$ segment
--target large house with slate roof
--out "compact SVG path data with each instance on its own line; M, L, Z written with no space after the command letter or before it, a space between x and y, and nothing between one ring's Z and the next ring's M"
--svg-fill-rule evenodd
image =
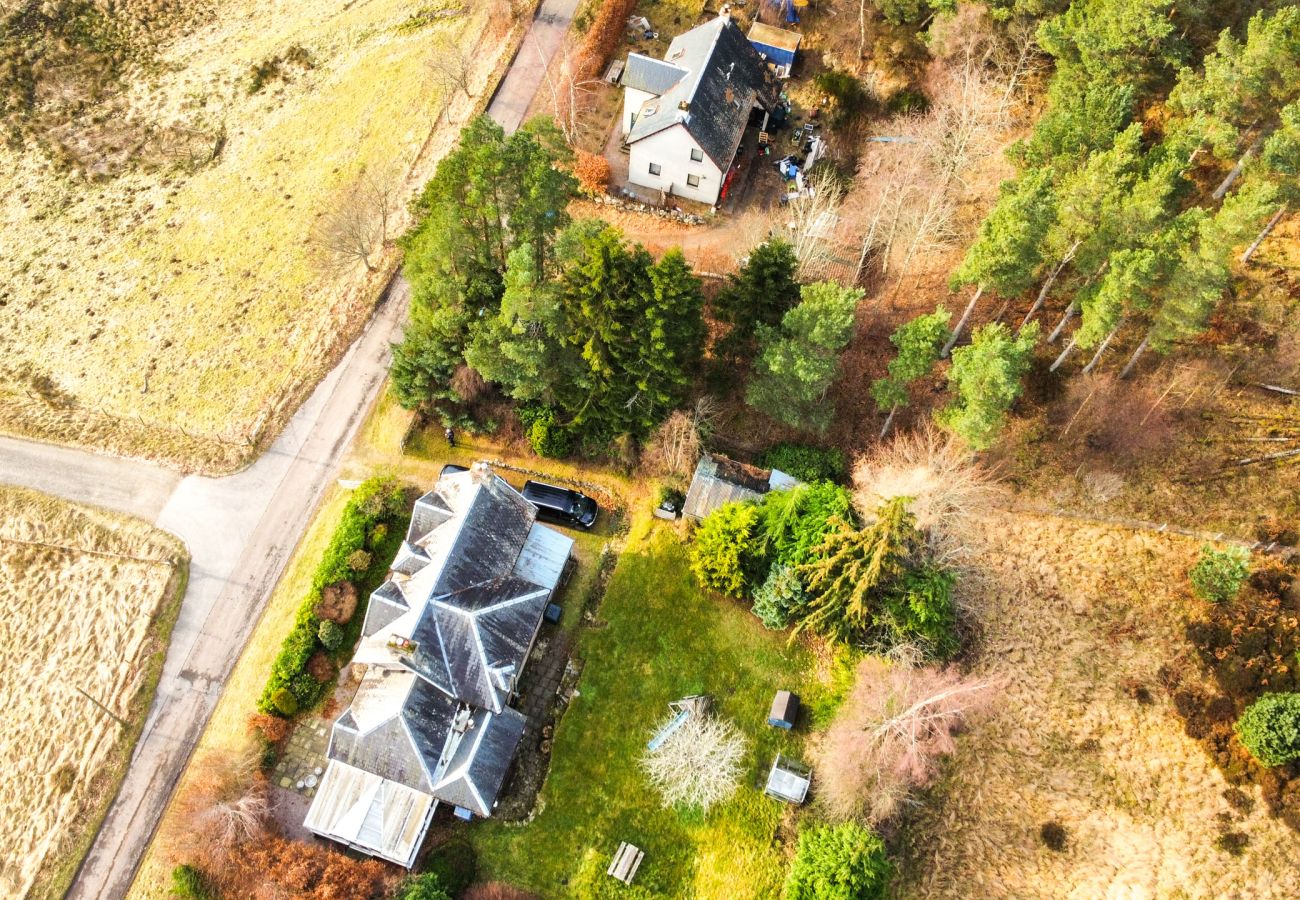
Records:
M537 522L534 506L481 462L468 471L443 474L432 490L416 503L408 532L385 583L371 595L354 661L366 669L351 705L334 723L328 749L328 765L304 822L308 830L369 854L411 867L439 802L452 805L461 818L490 817L524 731L525 717L509 705L551 598L560 583L571 555L573 540Z
M622 129L629 152L629 180L636 185L653 188L672 195L711 204L717 203L753 110L772 111L779 97L778 82L766 62L728 15L723 15L674 38L662 61L632 52L620 80L625 92Z

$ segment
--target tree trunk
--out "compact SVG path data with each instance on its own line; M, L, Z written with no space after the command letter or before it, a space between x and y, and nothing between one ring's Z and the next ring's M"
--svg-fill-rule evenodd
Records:
M973 313L974 309L984 290L983 285L980 285L965 309L957 325L948 341L941 350L940 358L948 357Z
M1022 327L1030 322L1041 308L1051 288L1066 265L1072 260L1077 249L1081 244L1082 240L1076 240L1045 281L1034 303L1022 321Z
M1241 263L1246 264L1283 216L1286 212L1288 208L1288 202L1283 204L1265 226L1253 243L1246 249L1241 258Z
M1265 137L1266 132L1261 132L1242 155L1234 166L1212 194L1212 198L1216 201L1222 200L1232 185L1239 177L1244 167Z
M1077 305L1075 301L1071 301L1057 325L1048 338L1048 343L1054 343L1060 335L1067 324L1073 317Z
M1073 350L1076 345L1076 339L1073 335L1068 343L1049 368L1049 372L1055 372Z
M898 406L896 403L892 407L884 423L879 435L879 439L883 440L886 436L890 428L895 417Z
M1120 374L1120 378L1124 379L1128 377L1147 348L1150 338L1148 334L1142 341L1136 349L1132 356L1123 369Z
M1088 374L1093 370L1115 335L1118 331L1123 321L1120 321L1106 336L1097 349L1089 363L1082 370L1084 374Z

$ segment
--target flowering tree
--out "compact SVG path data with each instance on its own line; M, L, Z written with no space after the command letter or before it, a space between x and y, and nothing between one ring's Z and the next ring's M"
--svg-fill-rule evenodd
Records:
M730 796L738 784L742 769L741 762L746 750L746 740L735 725L729 721L700 713L691 714L656 750L645 752L640 763L651 784L661 793L665 807L680 804L706 809ZM660 724L662 729L670 719Z

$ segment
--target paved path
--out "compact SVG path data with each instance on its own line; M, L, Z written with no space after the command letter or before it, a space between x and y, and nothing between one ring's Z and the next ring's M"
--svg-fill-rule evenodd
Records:
M410 286L397 277L364 334L297 412L273 446L249 469L226 478L185 477L145 462L0 437L0 480L135 515L180 536L191 553L190 579L154 701L121 789L68 894L69 898L124 898L173 790L270 593L357 430L384 383L391 341L405 316ZM578 0L546 0L488 111L510 133L519 126L572 19Z
M512 133L521 125L536 94L545 88L546 74L552 60L560 48L568 31L580 0L544 0L511 66L493 98L488 110L489 116L502 126L507 133Z

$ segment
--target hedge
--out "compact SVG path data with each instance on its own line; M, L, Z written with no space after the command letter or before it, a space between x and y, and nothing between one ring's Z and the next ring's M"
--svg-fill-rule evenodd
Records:
M784 443L770 447L761 454L759 464L766 468L779 470L803 482L810 483L821 481L843 483L846 476L846 462L843 452L834 448L823 448L791 443Z
M259 711L288 718L299 712L312 708L323 696L328 686L317 681L305 670L312 655L319 650L330 651L320 640L320 620L315 612L325 586L346 580L356 581L360 577L372 576L374 567L382 564L386 571L387 563L375 563L374 559L387 560L387 554L375 553L366 572L356 572L350 561L358 551L376 550L371 534L386 542L391 525L401 522L406 512L404 492L399 483L390 478L376 477L363 482L353 493L344 509L341 520L313 576L311 587L297 610L293 627L284 639L258 703Z

